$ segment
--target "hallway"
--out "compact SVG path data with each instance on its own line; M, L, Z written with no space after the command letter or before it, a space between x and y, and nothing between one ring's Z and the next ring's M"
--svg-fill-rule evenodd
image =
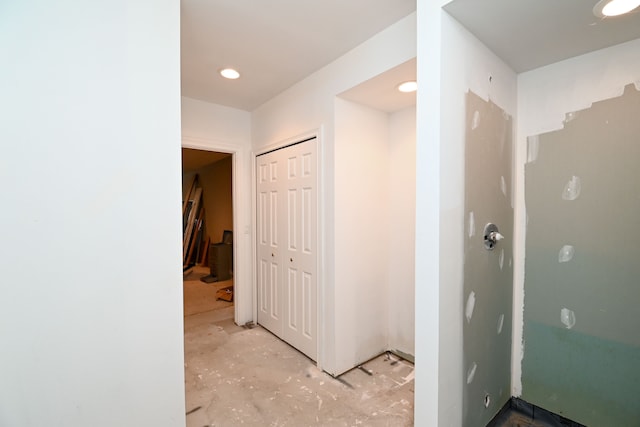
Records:
M222 426L309 426L313 425L332 426L413 426L414 366L392 354L385 354L335 379L318 369L312 361L261 327L246 328L235 325L233 321L233 306L185 317L185 374L187 427Z

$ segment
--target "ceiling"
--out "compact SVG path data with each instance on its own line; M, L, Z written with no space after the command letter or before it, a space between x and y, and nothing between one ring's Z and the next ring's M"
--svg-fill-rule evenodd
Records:
M640 8L628 15L603 19L594 17L592 10L597 0L455 0L446 5L444 9L461 23L517 72L526 71L596 50L640 38Z
M391 113L412 106L416 105L416 93L403 93L396 90L399 84L407 81L416 80L416 60L415 58L376 76L345 92L338 94L341 98L371 107L380 111Z
M250 111L355 47L390 25L415 11L416 0L240 0L181 0L181 58L182 94L188 97ZM217 71L225 67L235 67L242 75L240 79L232 81L221 78Z
M260 1L226 0L181 0L181 53L182 95L251 112L265 102L415 10L416 0L280 0ZM602 19L594 17L592 10L597 0L454 0L444 6L445 10L459 21L517 72L522 72L605 47L640 38L640 11L622 17ZM386 73L340 96L386 111L400 109L392 103L406 100L384 100L382 84L396 86L399 78ZM242 74L241 78L233 81L220 78L218 70L225 67L236 67Z

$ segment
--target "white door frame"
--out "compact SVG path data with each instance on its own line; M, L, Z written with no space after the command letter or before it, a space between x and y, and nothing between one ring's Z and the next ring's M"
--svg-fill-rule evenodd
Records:
M316 233L317 249L317 284L316 288L317 296L317 367L322 370L326 355L324 350L325 336L325 308L326 300L325 296L324 255L325 242L324 235L325 224L324 205L324 172L322 167L324 163L324 152L323 127L316 129L264 146L251 152L252 224L253 235L252 242L253 302L252 313L256 323L258 318L257 264L258 260L256 239L257 219L256 157L265 153L286 147L311 138L316 138L317 148L316 164L317 176L317 229Z
M247 299L242 297L250 292L251 284L243 277L246 270L245 261L241 254L245 252L243 234L239 227L241 223L238 190L238 171L242 170L242 154L237 147L219 141L183 136L181 146L183 148L194 149L205 151L227 153L232 155L232 202L233 228L234 232L233 241L233 272L235 296L234 301L234 322L237 324L243 324L247 322L241 314L248 312L248 307L245 307Z

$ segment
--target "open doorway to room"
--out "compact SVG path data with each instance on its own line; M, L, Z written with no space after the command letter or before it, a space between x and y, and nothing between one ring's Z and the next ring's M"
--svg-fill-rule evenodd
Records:
M227 320L233 322L234 317L233 240L233 191L232 154L192 149L182 147L183 243L183 299L185 319L191 316L205 315L219 321Z

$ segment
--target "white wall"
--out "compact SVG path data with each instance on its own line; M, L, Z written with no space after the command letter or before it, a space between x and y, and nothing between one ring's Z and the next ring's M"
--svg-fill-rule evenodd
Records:
M215 143L243 148L251 148L251 113L242 110L194 99L183 96L181 100L182 108L182 136L191 139L202 139Z
M389 348L410 355L415 355L414 337L415 265L415 199L416 178L415 165L416 141L416 107L410 107L389 115L389 141L388 150L389 178L389 248L388 252L389 262L388 304L389 314Z
M416 131L416 199L415 284L415 364L421 368L416 370L414 402L421 402L414 406L414 424L420 426L439 426L439 344L440 328L439 311L440 277L439 264L440 254L438 242L440 237L440 156L441 146L440 113L442 37L442 14L441 7L446 1L417 0L417 78L420 86L416 96Z
M351 236L337 233L335 223L340 216L349 217L350 204L337 204L337 197L341 184L335 179L334 126L334 103L336 95L416 56L416 15L412 14L384 30L364 43L256 109L252 115L252 138L255 150L259 151L302 134L320 129L320 156L322 164L321 193L322 215L319 219L324 242L321 284L322 299L321 327L324 352L319 355L321 366L330 372L335 372L337 362L335 358L337 348L335 331L354 337L358 335L359 324L338 324L334 322L336 318L335 307L340 304L340 289L349 285L338 281L337 271L348 267L349 259L336 256L340 246L349 242Z
M337 98L335 112L335 179L336 183L335 200L336 206L344 207L335 218L336 237L341 243L335 247L336 266L335 277L336 284L335 321L340 327L335 330L336 348L335 373L341 373L387 349L388 338L389 228L389 170L388 145L389 125L388 114L365 106Z
M0 369L0 426L182 426L185 422L183 371L180 196L180 111L179 2L129 1L56 2L23 0L3 4L0 19L0 49L4 61L0 71L0 145L0 193L3 199L0 214L0 340L2 347Z
M188 148L233 153L233 176L234 254L235 322L241 325L253 320L253 267L252 248L251 185L252 162L251 151L251 114L245 111L189 98L182 96L182 146Z
M417 152L416 223L416 363L421 369L416 371L416 401L415 424L420 425L457 426L462 424L463 349L462 344L464 193L464 141L465 93L469 90L486 99L490 99L508 113L515 117L516 105L516 74L458 23L441 9L443 3L418 2L418 79L420 83L418 100Z
M521 375L521 362L524 350L522 344L524 289L526 215L524 177L524 168L527 161L527 137L562 128L567 113L573 112L587 108L594 102L619 96L623 93L624 86L634 82L640 89L640 38L636 40L576 57L520 74L518 78L518 118L516 164L517 185L516 192L516 219L515 224L517 235L515 265L514 324L513 376L512 393L519 396L522 392Z

